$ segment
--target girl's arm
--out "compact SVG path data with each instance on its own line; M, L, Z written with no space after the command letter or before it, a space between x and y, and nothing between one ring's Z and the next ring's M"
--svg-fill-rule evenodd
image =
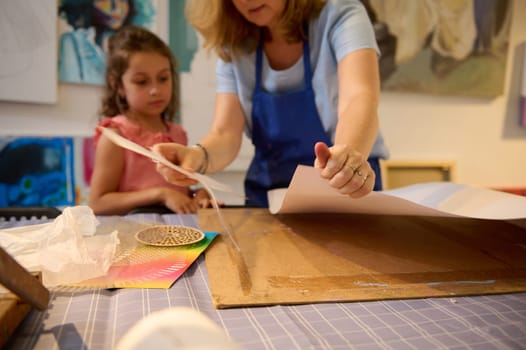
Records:
M164 204L174 212L183 213L188 213L195 212L198 208L191 198L175 190L166 187L154 187L138 191L122 192L118 192L119 186L123 172L124 166L124 150L102 135L98 141L96 151L94 169L91 181L88 202L95 214L100 215L121 215L126 213L135 208L143 206Z

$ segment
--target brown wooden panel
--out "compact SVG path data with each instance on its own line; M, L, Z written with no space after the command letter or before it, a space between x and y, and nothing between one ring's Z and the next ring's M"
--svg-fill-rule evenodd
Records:
M13 295L4 295L0 297L0 348L2 348L19 325L32 308L29 304L23 302L17 297Z
M457 218L415 217L339 214L292 214L272 216L267 209L239 209L222 209L224 215L242 252L237 252L224 236L216 238L205 254L213 302L217 308L254 305L293 304L339 301L355 301L501 293L526 291L526 229L503 221ZM222 231L215 212L211 210L199 211L200 228L207 231Z
M383 183L384 189L393 189L420 183L448 181L454 181L455 165L454 161L419 161L415 160L411 161L397 160L382 160L381 164Z

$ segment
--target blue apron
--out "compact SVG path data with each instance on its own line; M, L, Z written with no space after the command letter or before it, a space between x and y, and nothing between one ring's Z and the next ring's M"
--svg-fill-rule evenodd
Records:
M268 207L267 190L288 186L298 164L313 166L315 159L314 148L315 142L322 141L331 147L332 143L323 127L317 109L311 79L311 68L308 41L304 41L303 55L305 84L305 89L298 91L279 94L271 94L262 89L262 66L263 46L261 41L258 47L256 55L256 75L255 90L253 95L252 120L252 142L255 147L255 154L246 175L245 184L246 205L253 207ZM377 158L377 168L372 164L374 171L378 174L379 166Z

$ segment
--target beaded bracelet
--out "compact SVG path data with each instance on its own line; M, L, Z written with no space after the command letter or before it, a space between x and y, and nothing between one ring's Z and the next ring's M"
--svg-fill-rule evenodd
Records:
M195 146L199 148L203 151L204 155L204 159L201 165L197 171L198 173L203 174L205 173L208 167L209 157L208 151L207 150L202 144L198 143L196 143Z

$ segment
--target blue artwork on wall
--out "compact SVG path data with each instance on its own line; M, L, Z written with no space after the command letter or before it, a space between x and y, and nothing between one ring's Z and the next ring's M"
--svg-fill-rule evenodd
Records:
M59 28L58 72L59 80L64 82L103 85L105 78L106 54L107 40L113 33L124 26L132 24L144 27L153 30L156 12L153 0L60 0L58 4Z
M194 56L198 49L198 39L197 34L195 31L186 20L185 13L186 0L184 1L175 1L169 2L169 44L178 62L179 71L184 72L190 72L191 64Z
M73 138L67 137L0 137L0 207L54 206L59 207L75 205L74 160Z

